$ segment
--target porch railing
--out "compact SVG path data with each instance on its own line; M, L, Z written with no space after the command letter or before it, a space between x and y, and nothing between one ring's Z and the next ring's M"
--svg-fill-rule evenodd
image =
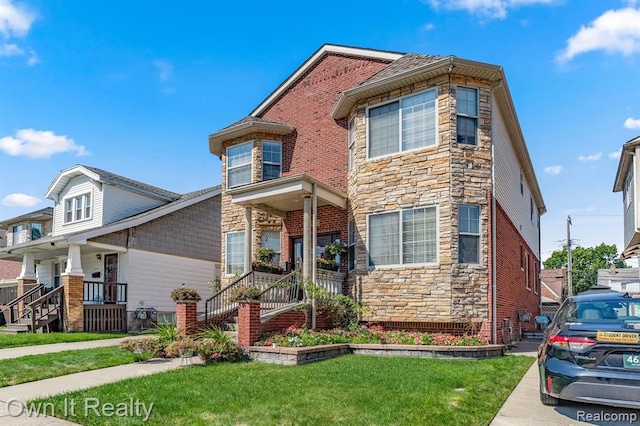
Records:
M45 284L37 284L23 294L23 295L16 298L11 301L0 310L0 312L9 311L9 323L15 323L24 314L24 306L29 304L43 295L45 287Z
M127 332L127 315L125 305L110 304L112 305L86 305L83 307L84 319L84 331L89 332Z
M261 298L261 315L304 300L304 291L302 287L299 272L294 271L268 286L262 293Z
M26 318L30 319L30 330L33 332L42 327L47 325L55 320L62 320L62 308L64 301L64 287L57 287L26 305L22 318Z
M120 304L126 304L127 300L127 289L128 285L125 283L108 283L102 282L84 281L83 302L85 305Z

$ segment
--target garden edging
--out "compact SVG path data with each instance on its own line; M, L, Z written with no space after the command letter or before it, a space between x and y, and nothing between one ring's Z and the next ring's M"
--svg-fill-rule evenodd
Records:
M383 344L331 344L325 345L302 347L287 347L249 346L248 351L251 359L261 362L286 365L300 365L332 358L351 353L358 354L380 356L404 356L426 358L453 359L483 359L503 356L506 349L504 345L462 346L403 345Z

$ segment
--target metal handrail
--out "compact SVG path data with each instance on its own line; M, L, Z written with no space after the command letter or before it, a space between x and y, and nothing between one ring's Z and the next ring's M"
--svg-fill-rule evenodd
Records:
M92 281L83 281L83 302L91 304L125 304L127 301L127 295L128 283L116 283Z
M237 308L237 303L235 303L230 301L231 291L235 288L241 285L251 285L253 281L254 270L242 275L230 284L205 301L205 323L208 324L212 322L220 323L231 317Z
M297 271L293 271L281 279L275 282L261 293L261 314L281 308L304 300L304 291L300 284L300 273Z

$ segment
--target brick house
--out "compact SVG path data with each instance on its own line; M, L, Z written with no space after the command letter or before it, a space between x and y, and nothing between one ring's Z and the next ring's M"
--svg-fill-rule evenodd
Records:
M281 264L289 269L300 269L303 276L317 282L324 273L316 261L329 242L340 241L348 247L339 260L343 291L368 306L362 320L387 326L453 332L476 330L499 341L502 328L515 323L522 313L538 313L540 298L540 216L546 210L502 68L456 57L409 54L324 44L246 117L209 136L209 151L222 160L221 254L223 284L229 284L236 275L249 272L256 248L267 245L277 251ZM536 329L532 321L520 324L522 330Z
M197 289L203 298L212 295L207 283L219 275L220 219L220 186L182 194L178 194L90 166L78 165L60 172L44 194L55 204L49 210L50 222L44 222L44 229L33 239L32 220L25 224L28 215L2 221L5 230L32 229L24 235L8 231L6 247L0 248L0 259L22 262L17 281L17 294L25 296L35 288L41 287L36 296L22 302L21 306L39 297L59 291L64 300L63 323L59 327L67 331L103 331L124 330L135 331L152 325L150 315L159 315L166 320L172 320L176 307L170 296L171 291L183 284ZM33 326L45 326L47 321L59 319L59 315L51 314ZM12 312L16 320L27 311ZM199 311L205 307L200 302Z

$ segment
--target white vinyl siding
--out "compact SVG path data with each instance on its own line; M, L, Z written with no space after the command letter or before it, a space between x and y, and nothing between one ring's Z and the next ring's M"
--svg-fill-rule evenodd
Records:
M128 283L128 296L127 309L131 311L141 307L153 307L161 311L175 311L176 304L170 297L171 291L184 283L186 287L195 288L202 297L202 301L198 303L198 312L204 312L204 301L212 296L212 292L208 289L207 282L219 277L219 266L214 262L131 249L126 254L119 256L119 281Z
M436 88L424 92L404 97L396 101L377 106L370 107L367 112L368 122L368 158L374 158L435 145L437 132L436 113Z
M83 175L72 178L63 190L59 194L59 201L54 205L53 235L59 235L71 233L87 229L98 227L103 225L101 218L102 210L102 199L99 188L107 186L92 182L87 176ZM91 207L89 218L84 219L86 211L83 207L81 213L82 220L75 220L76 210L75 198L90 195ZM85 205L85 201L82 197L82 204Z
M170 201L149 196L134 192L115 186L102 184L102 204L99 204L97 197L101 194L94 193L95 202L94 203L94 209L101 207L101 212L103 217L102 224L106 225L143 212L147 211L165 204L169 203ZM94 216L99 212L95 211Z
M530 218L530 198L532 194L524 172L522 195L520 188L520 175L523 169L517 157L499 109L492 98L492 125L492 139L494 146L495 193L497 201L505 212L511 222L519 231L525 241L538 259L540 253L539 230L539 220L535 220L533 224ZM537 207L534 201L535 218L538 218Z
M368 215L368 249L369 253L368 266L373 267L388 265L437 263L437 244L438 240L437 217L437 211L435 207L421 207L416 208L377 214Z
M251 141L227 148L226 159L227 190L228 189L251 183L252 181L252 156L253 142Z

